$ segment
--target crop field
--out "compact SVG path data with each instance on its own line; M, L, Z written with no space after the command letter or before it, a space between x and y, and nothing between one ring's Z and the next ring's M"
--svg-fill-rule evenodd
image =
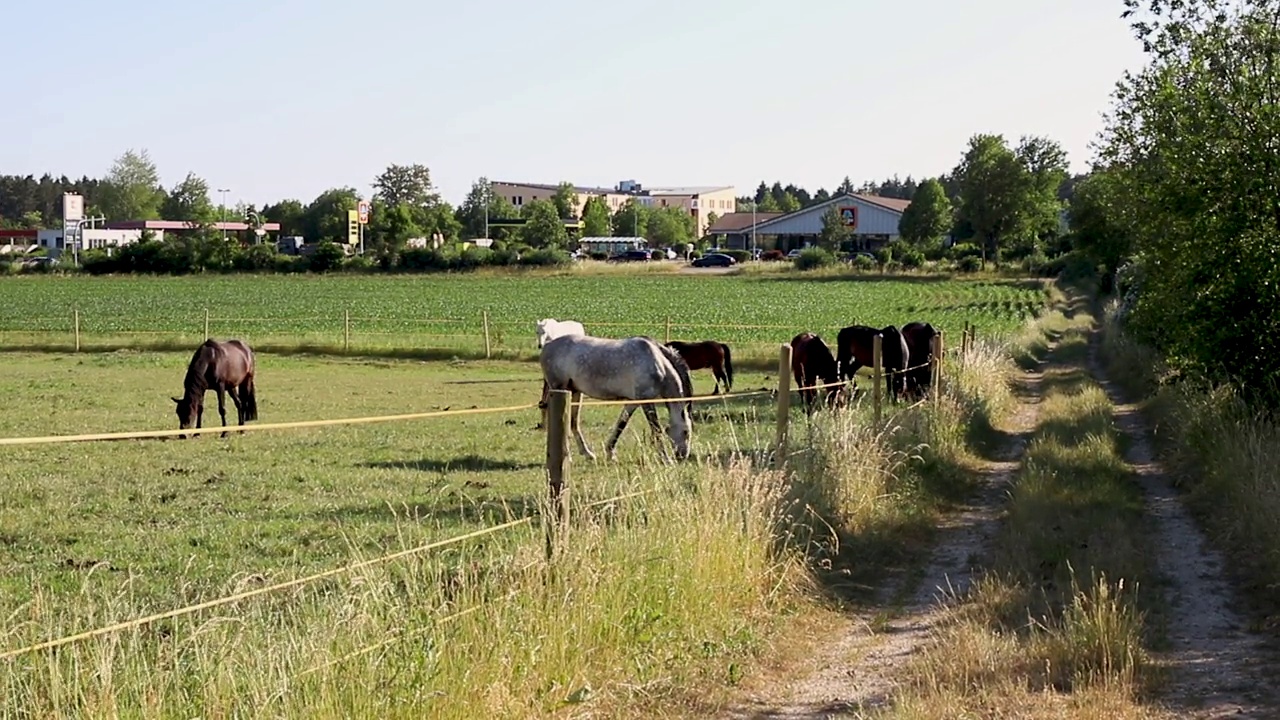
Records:
M529 359L533 354L533 320L544 317L581 320L593 334L616 337L641 334L672 339L714 338L732 344L740 357L772 357L773 347L806 330L831 338L839 328L855 323L879 326L924 320L954 332L969 321L984 335L1000 335L1018 328L1044 305L1044 291L1038 281L998 280L956 280L922 277L893 279L787 274L704 276L648 273L594 275L574 272L557 274L373 276L48 277L0 278L0 343L11 349L73 349L77 310L82 349L148 348L179 349L204 339L205 326L214 337L239 337L267 349L399 354L423 357L484 357L484 313L488 313L491 357Z

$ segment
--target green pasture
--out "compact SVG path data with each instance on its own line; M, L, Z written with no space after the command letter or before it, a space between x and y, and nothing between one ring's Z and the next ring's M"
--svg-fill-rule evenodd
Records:
M832 339L839 328L852 324L889 325L924 320L956 334L969 321L985 336L1010 333L1040 311L1046 300L1041 282L1030 280L968 280L921 276L891 277L787 273L713 275L546 272L466 275L326 276L239 275L180 277L0 277L0 348L51 351L74 349L77 311L82 349L186 349L203 340L206 326L213 337L241 337L262 350L322 352L428 358L484 357L484 314L488 312L490 351L494 358L528 359L534 355L534 320L544 317L581 320L591 333L603 336L648 335L659 338L686 339L714 338L731 344L739 358L769 361L777 345L806 330Z

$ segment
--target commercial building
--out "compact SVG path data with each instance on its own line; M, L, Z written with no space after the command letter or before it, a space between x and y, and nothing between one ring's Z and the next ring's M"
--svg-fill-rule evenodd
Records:
M875 249L897 238L899 222L910 201L864 194L842 193L820 203L787 214L757 213L753 222L751 213L735 213L716 222L708 232L718 240L721 247L729 249L751 249L753 233L759 248L787 251L815 244L823 229L823 217L834 205L851 232L855 249L866 250Z
M103 228L82 227L79 231L81 235L80 250L112 248L139 242L146 231L157 240L162 240L166 232L180 233L194 230L193 224L183 221L146 220L109 223ZM49 256L57 257L65 247L64 228L36 230L36 244L47 249ZM213 230L237 235L253 230L249 224L241 222L217 222L209 224ZM267 232L279 232L279 223L264 223L261 229Z
M717 217L734 211L736 202L735 188L731 186L702 186L645 188L633 180L620 181L614 188L574 186L577 202L573 210L574 219L580 218L586 201L592 197L600 197L613 214L630 201L652 208L675 207L687 212L694 218L697 238L705 235L713 214ZM494 181L490 184L495 194L506 199L518 208L535 200L549 200L556 194L559 185Z

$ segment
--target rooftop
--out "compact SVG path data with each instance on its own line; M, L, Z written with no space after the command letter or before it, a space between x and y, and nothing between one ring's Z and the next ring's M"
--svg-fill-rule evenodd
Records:
M610 188L574 185L574 190L577 194L659 196L673 196L696 195L720 191L734 190L733 186L681 186L646 188L642 186L639 190L620 190L616 187ZM492 180L491 184L531 188L553 192L559 189L559 184L519 182Z
M715 223L708 227L707 234L734 233L749 229L754 221L762 222L780 217L785 213L777 212L732 212L717 218Z
M106 229L125 229L176 230L186 230L193 229L198 226L186 221L146 220L111 222L106 224ZM249 224L241 222L215 222L210 224L214 230L241 231L252 229ZM261 225L262 229L266 231L280 231L280 224L268 222Z

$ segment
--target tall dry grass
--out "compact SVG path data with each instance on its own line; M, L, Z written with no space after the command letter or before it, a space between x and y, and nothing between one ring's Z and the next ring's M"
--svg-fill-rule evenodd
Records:
M951 598L939 636L905 669L903 686L891 706L876 712L876 717L924 718L945 717L1159 717L1159 712L1142 704L1153 678L1145 648L1152 635L1146 619L1155 602L1145 589L1151 575L1149 538L1141 516L1141 498L1125 462L1109 399L1085 371L1091 318L1071 298L1073 307L1046 315L1038 326L1029 329L1015 349L1039 360L1053 347L1044 375L1038 426L1026 445L1024 459L1012 481L1005 517L989 548L987 568L964 595Z
M1276 457L1280 455L1280 425L1274 417L1250 409L1238 392L1226 387L1214 388L1190 381L1173 383L1158 352L1128 336L1116 318L1117 301L1107 303L1101 352L1110 374L1121 382L1130 396L1143 401L1145 410L1154 427L1159 452L1176 477L1198 519L1216 543L1227 550L1233 567L1240 574L1264 618L1260 625L1280 628L1280 600L1272 589L1280 585L1280 473L1275 472Z

